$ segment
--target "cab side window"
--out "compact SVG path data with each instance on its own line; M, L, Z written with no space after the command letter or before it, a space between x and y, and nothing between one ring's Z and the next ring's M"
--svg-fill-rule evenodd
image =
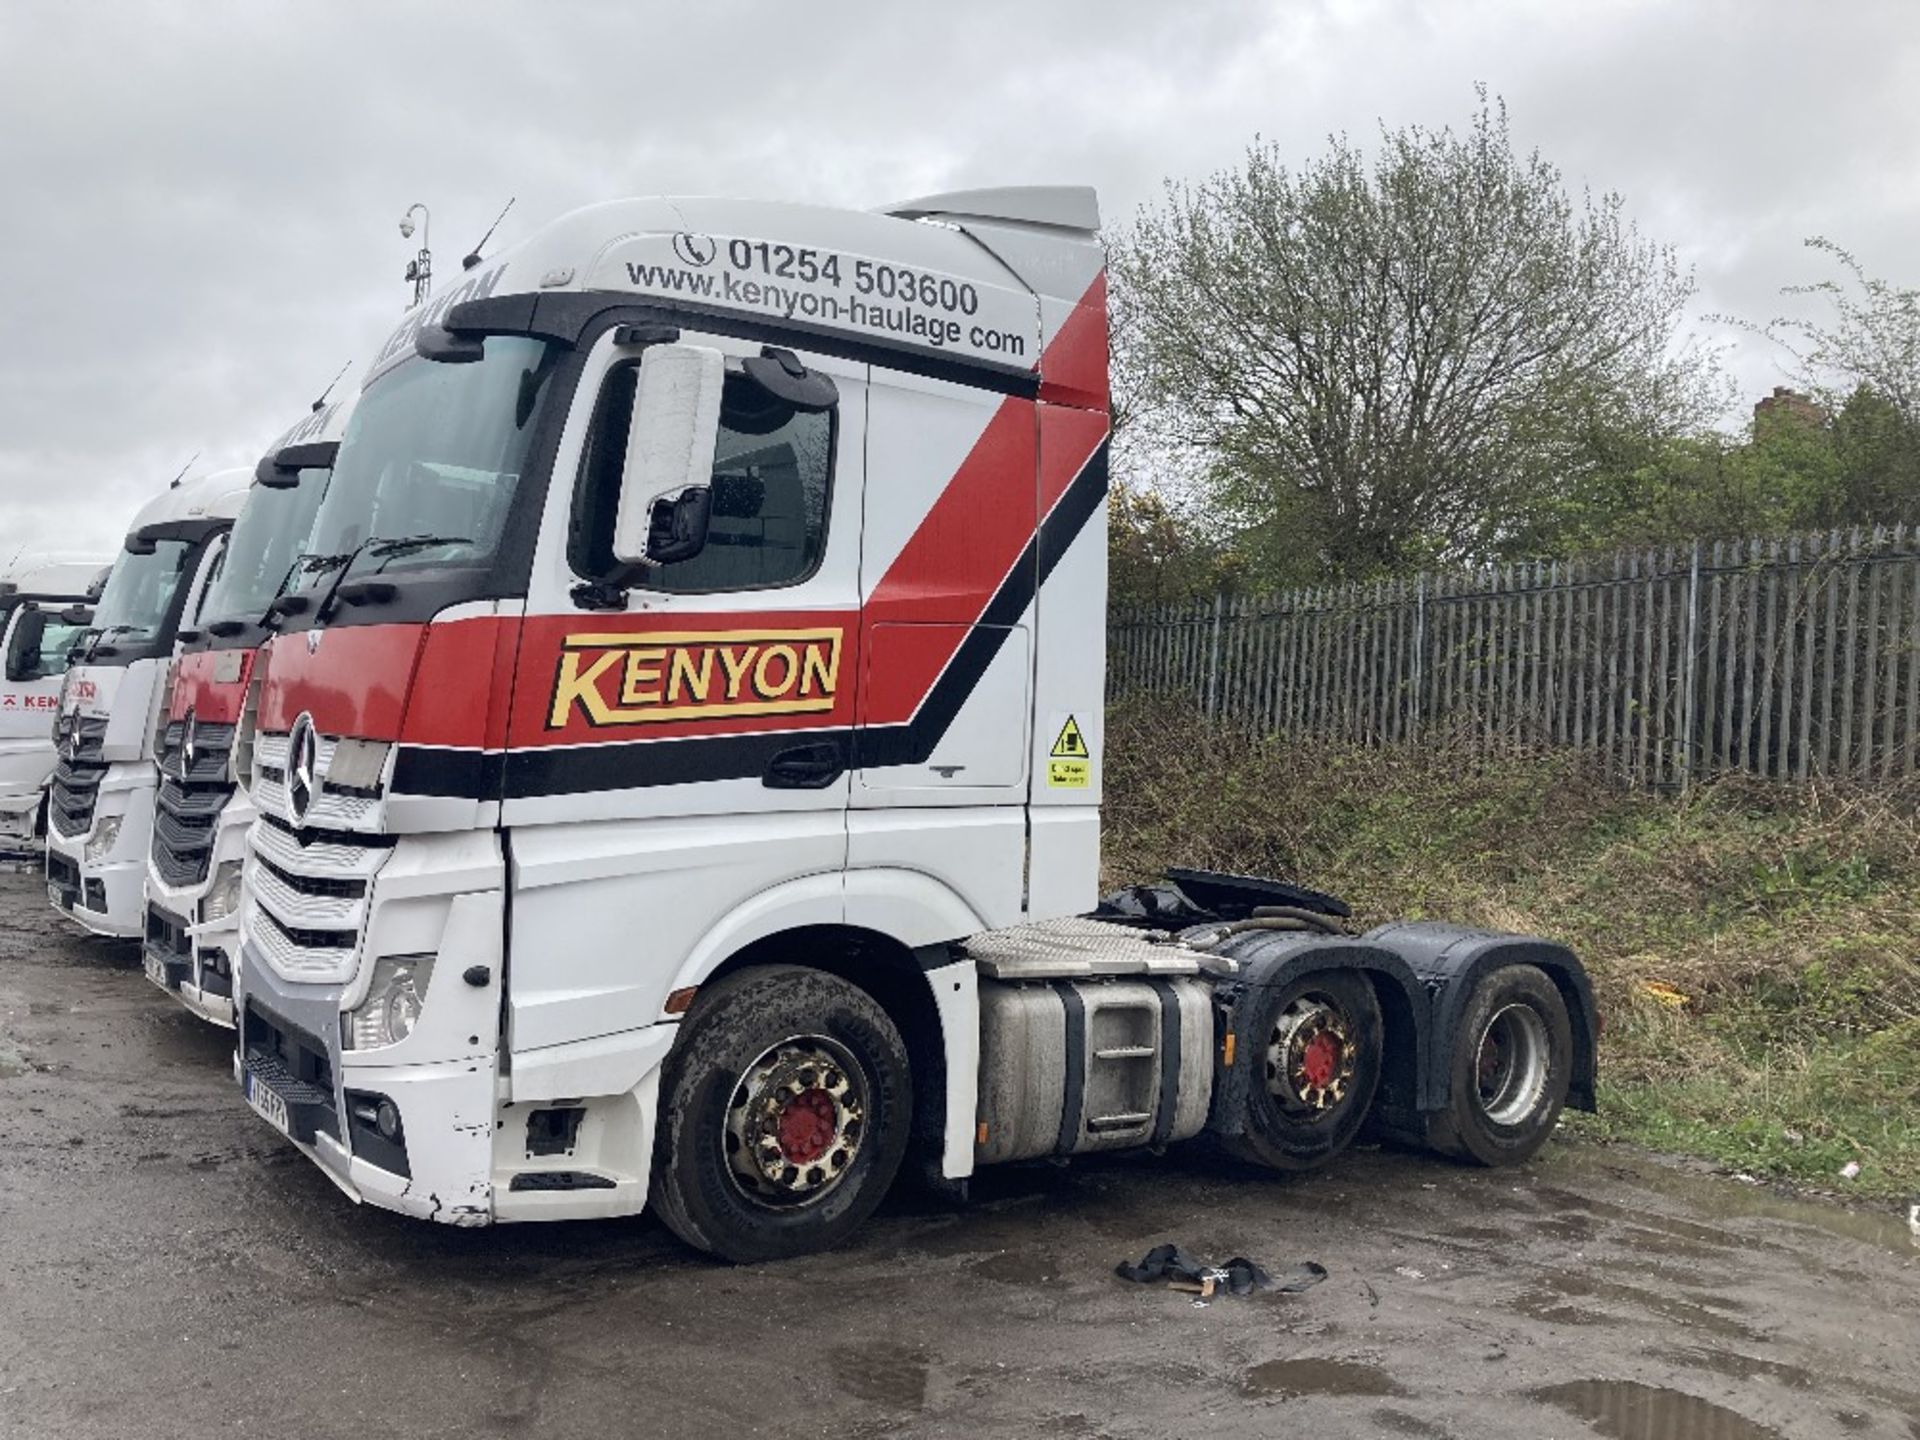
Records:
M688 594L786 587L803 582L816 571L825 553L837 410L801 410L773 395L742 373L726 377L711 482L711 514L705 547L698 554L677 563L647 566L643 575L621 581L655 591ZM609 374L596 401L577 485L569 554L575 572L598 580L614 579L621 568L612 558L611 543L639 366L626 364Z

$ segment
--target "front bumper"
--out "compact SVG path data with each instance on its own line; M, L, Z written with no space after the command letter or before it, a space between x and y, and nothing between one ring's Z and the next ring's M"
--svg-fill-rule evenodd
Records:
M228 1029L235 1026L234 990L240 943L239 907L220 919L195 923L224 866L243 859L251 808L230 805L218 824L204 878L197 884L175 888L162 883L159 867L150 861L146 873L143 954L147 976L200 1017Z
M49 900L93 934L122 939L140 938L144 932L144 888L154 791L150 778L148 783L114 791L103 788L96 805L92 826L86 834L67 837L50 827L47 837ZM121 827L111 850L98 861L88 861L85 852L88 838L102 821L110 816L121 816Z
M237 953L238 923L194 928L178 911L197 912L197 899L175 909L175 896L155 890L146 908L142 959L148 978L202 1018L229 1029L234 1027L233 958Z
M237 1025L236 1076L250 1105L323 1169L350 1198L414 1217L465 1226L487 1225L494 1219L490 1167L494 1104L493 1062L467 1055L451 1061L404 1064L380 1063L389 1052L367 1052L364 1056L343 1050L339 1038L345 985L299 985L281 979L243 940L235 1005ZM390 1101L401 1119L397 1145L383 1137L368 1116L381 1100Z
M30 796L0 795L0 845L18 848L34 847L38 845L37 821L40 805L40 794L36 792Z

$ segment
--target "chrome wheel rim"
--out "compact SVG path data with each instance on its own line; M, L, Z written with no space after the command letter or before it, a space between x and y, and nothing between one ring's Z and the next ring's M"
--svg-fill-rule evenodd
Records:
M1265 1058L1266 1089L1289 1111L1315 1121L1337 1109L1349 1092L1355 1068L1356 1046L1346 1014L1321 996L1307 995L1296 998L1279 1017L1270 1036Z
M1515 1002L1495 1011L1483 1028L1476 1044L1476 1100L1482 1112L1492 1124L1511 1128L1525 1123L1537 1110L1546 1092L1551 1071L1549 1038L1544 1018L1530 1005Z
M837 1189L853 1165L865 1137L870 1097L864 1072L843 1045L822 1035L791 1036L768 1047L736 1078L731 1092L722 1142L728 1177L742 1196L763 1207L787 1209L816 1204Z

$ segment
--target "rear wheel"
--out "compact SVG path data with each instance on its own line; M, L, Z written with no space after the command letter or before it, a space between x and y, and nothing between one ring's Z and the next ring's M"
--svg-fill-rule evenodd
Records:
M1473 994L1453 1035L1449 1105L1429 1119L1428 1142L1441 1152L1489 1166L1512 1164L1531 1158L1549 1139L1568 1094L1573 1058L1571 1025L1565 1001L1551 979L1536 966L1507 966L1486 976Z
M1332 971L1308 975L1244 1001L1261 1007L1244 1033L1259 1039L1261 1076L1250 1088L1242 1133L1223 1137L1227 1149L1247 1161L1283 1171L1305 1171L1326 1164L1350 1144L1366 1118L1381 1076L1383 1025L1374 989L1365 977L1353 972Z
M822 972L785 966L743 970L700 992L664 1072L652 1194L661 1218L686 1242L733 1262L765 1261L829 1248L842 1242L877 1206L896 1174L907 1144L911 1111L910 1063L897 1030L878 1003L851 983Z

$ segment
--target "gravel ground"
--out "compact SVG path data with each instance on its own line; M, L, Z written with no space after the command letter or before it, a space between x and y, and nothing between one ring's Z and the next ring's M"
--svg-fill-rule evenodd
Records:
M691 1254L650 1219L459 1232L356 1207L239 1102L228 1073L229 1041L147 984L131 949L86 939L49 911L35 875L4 874L0 892L0 1437L47 1437L564 1435L1343 1436L1920 1437L1920 1254L1902 1217L1812 1205L1632 1152L1559 1144L1517 1172L1470 1171L1422 1156L1364 1150L1307 1182L1221 1173L1196 1156L1016 1168L984 1176L964 1209L901 1193L847 1251L779 1265L728 1269ZM1214 1259L1246 1254L1275 1270L1315 1259L1331 1277L1307 1293L1210 1302L1117 1280L1112 1266L1168 1239Z

